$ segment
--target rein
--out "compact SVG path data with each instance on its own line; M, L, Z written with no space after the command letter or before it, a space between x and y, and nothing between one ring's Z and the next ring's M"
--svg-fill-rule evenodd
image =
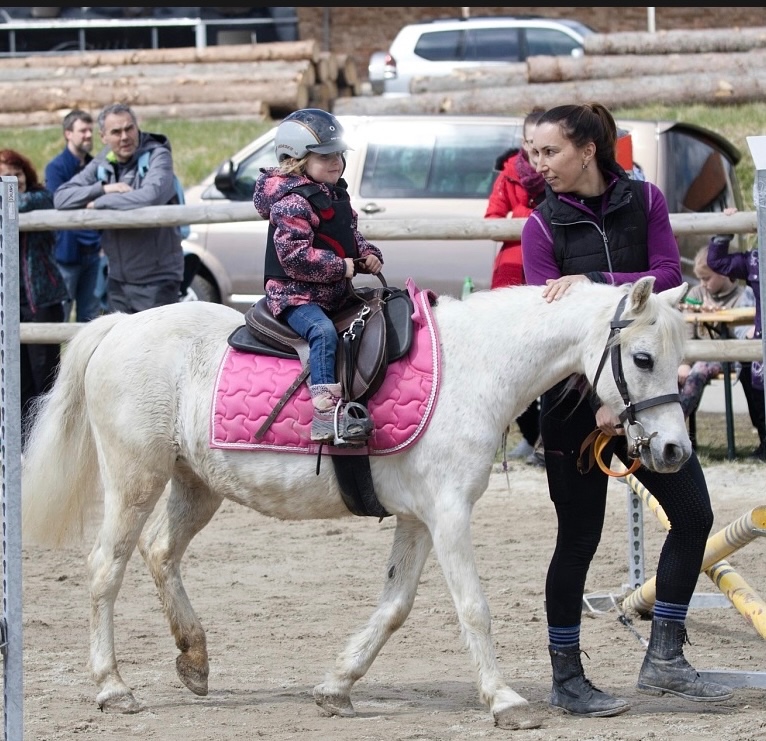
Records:
M623 477L637 470L640 465L640 455L642 448L648 448L651 440L658 432L647 435L643 425L636 419L636 413L648 408L668 403L680 403L679 393L661 395L635 403L631 401L624 375L619 338L620 330L631 325L633 320L621 318L628 298L625 294L618 304L610 326L610 331L592 386L594 392L603 369L609 356L614 379L625 407L618 417L625 427L626 436L629 442L628 455L633 461L625 472L615 472L608 468L601 458L601 454L611 438L597 429L588 435L581 448L581 460L592 445L592 449L589 459L589 464L585 467L578 459L578 467L583 474L590 470L595 462L603 472L610 476Z

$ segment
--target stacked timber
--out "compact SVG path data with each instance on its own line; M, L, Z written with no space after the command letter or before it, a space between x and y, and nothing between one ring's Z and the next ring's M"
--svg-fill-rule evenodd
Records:
M560 104L596 100L611 108L642 106L648 101L669 105L697 104L726 105L762 101L766 95L766 28L596 34L586 37L583 57L543 56L530 57L526 62L482 69L458 70L446 76L413 78L409 96L394 98L371 96L337 99L332 112L339 114L434 113L523 115L535 106L547 108Z
M278 119L298 109L313 106L330 110L336 97L360 94L360 84L354 60L347 55L321 52L316 40L215 46L199 50L194 48L91 52L50 56L13 57L0 60L0 95L3 101L0 126L55 125L71 108L81 108L96 113L105 106L117 102L128 103L141 118L211 118L244 117L251 119Z

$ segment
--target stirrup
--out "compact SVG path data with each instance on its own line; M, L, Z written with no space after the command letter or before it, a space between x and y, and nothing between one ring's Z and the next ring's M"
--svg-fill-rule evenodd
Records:
M334 438L333 445L337 447L360 447L366 443L373 429L373 422L366 407L356 402L345 402L341 401L336 405L334 417Z

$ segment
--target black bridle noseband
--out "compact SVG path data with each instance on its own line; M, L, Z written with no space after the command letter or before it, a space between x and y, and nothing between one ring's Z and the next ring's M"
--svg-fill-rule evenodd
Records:
M625 429L626 435L630 443L628 450L629 457L636 459L640 457L641 448L649 446L651 438L655 436L657 431L647 435L643 426L636 418L636 413L645 409L667 403L680 403L680 397L678 393L661 395L636 403L631 402L624 376L621 355L621 348L618 339L620 330L632 324L633 320L620 319L625 307L628 295L624 295L618 304L610 326L610 332L592 386L595 393L598 381L605 364L607 356L609 354L614 379L625 406L624 410L620 413L619 418L624 425L627 421Z

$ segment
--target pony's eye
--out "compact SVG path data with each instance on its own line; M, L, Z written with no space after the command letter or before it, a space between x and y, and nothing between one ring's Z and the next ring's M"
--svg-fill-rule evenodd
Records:
M652 370L654 366L654 362L652 356L647 353L636 353L633 357L634 362L637 367L642 370Z

